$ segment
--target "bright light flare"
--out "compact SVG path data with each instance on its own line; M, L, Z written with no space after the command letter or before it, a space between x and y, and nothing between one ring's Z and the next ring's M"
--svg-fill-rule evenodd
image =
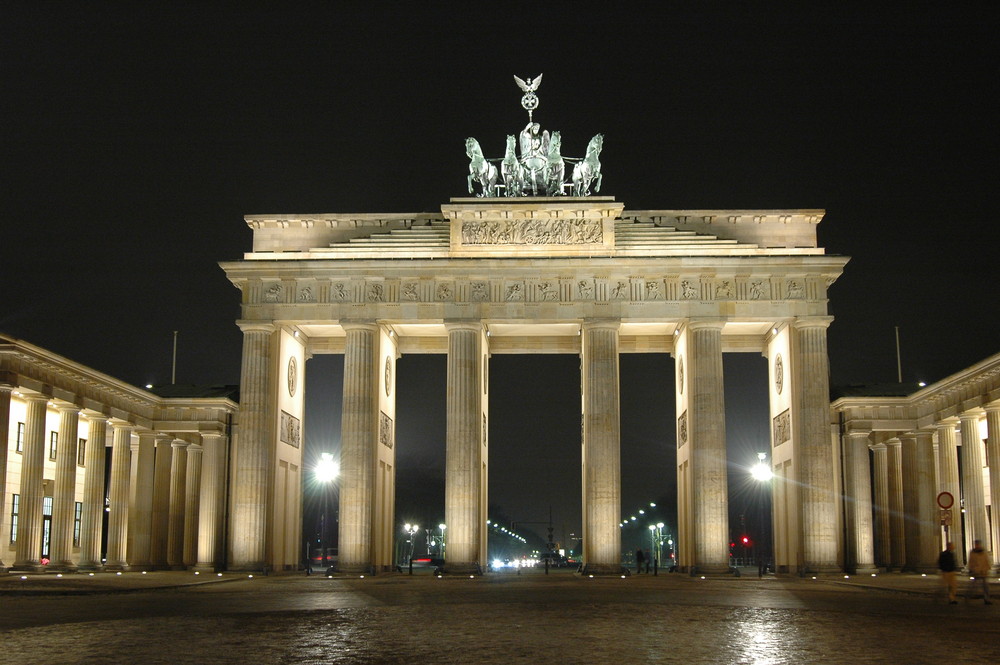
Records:
M768 465L763 463L757 463L750 470L752 477L756 480L762 482L770 481L773 477L773 473Z
M327 483L336 479L339 475L340 466L331 453L322 453L321 458L317 464L314 471L316 480L321 483Z

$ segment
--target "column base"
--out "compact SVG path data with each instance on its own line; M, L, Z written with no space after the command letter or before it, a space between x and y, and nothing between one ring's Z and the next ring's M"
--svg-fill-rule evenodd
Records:
M78 569L77 565L70 561L71 562L61 562L57 564L51 563L45 568L53 572L72 573L76 572Z
M131 567L127 564L105 564L103 570L107 572L127 572L131 570Z
M441 572L447 575L472 575L476 576L484 574L482 568L478 562L450 562L446 560Z
M854 569L853 575L868 575L877 574L882 571L872 565L870 566L860 566Z
M48 570L48 566L42 565L39 563L30 562L28 563L15 564L9 568L9 571L13 573L42 573Z
M357 575L375 575L375 570L370 564L352 563L339 563L334 561L329 563L328 571L342 574ZM318 570L322 573L322 567L315 567L314 573Z

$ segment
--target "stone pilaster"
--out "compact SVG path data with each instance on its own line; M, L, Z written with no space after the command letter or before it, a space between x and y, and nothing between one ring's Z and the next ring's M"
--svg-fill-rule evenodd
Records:
M837 526L837 494L834 482L835 476L832 444L829 428L829 370L827 348L827 329L833 317L809 317L795 320L793 327L795 334L793 373L796 403L799 465L803 559L806 572L835 572L839 570L837 555L839 536Z
M938 467L939 471L938 486L939 492L949 492L955 500L951 509L951 526L947 527L948 535L947 539L955 543L958 554L957 558L960 563L964 561L961 527L960 500L961 496L959 482L957 445L955 427L953 423L942 423L937 426L938 442Z
M72 559L73 532L75 509L76 470L77 472L76 455L80 408L74 405L58 406L60 421L57 437L57 449L50 549L50 570L75 570L76 566Z
M197 563L198 553L197 543L199 534L200 498L203 452L202 445L192 444L187 448L187 464L185 486L183 544L183 563L184 567L193 566Z
M80 557L78 566L80 570L99 570L102 566L102 530L104 515L104 485L107 430L107 418L102 415L88 416L89 424L88 435L85 453L85 465Z
M338 568L346 572L364 572L370 568L372 557L372 494L374 479L374 450L377 433L376 369L378 356L377 326L370 322L345 322L343 326L346 333L344 368L340 475L340 514Z
M18 525L14 569L30 571L41 569L40 559L42 542L42 516L44 451L47 397L39 395L25 395L26 409L25 433L21 464L21 474Z
M446 568L447 572L464 573L480 571L483 563L479 559L486 518L483 513L481 500L482 480L482 433L483 412L481 383L481 362L484 352L482 323L478 321L445 322L448 333L446 467L445 512L448 538Z
M890 565L893 570L899 571L904 567L906 538L904 514L903 489L902 444L899 438L891 438L886 443L887 478L890 539Z
M177 439L172 442L172 449L169 500L167 550L168 565L172 569L184 569L184 529L187 465L187 454L188 442Z
M849 571L856 574L875 572L873 531L872 522L871 484L869 457L869 434L865 432L851 432L843 436L845 475L845 513L848 537L848 548L846 566Z
M156 433L146 430L139 433L134 463L135 468L133 493L134 500L129 522L129 539L130 549L128 557L131 569L148 569L151 565L151 532L154 482L155 443Z
M907 517L917 523L918 537L915 556L911 558L908 539L908 561L912 561L915 572L928 573L937 571L937 559L939 552L940 530L938 526L938 508L936 504L935 479L935 455L932 431L922 430L916 433L914 439L914 477L909 481L915 489L916 501L911 515L909 506L907 510Z
M153 480L153 490L150 531L150 550L149 557L150 565L154 568L162 569L168 566L167 552L168 548L170 485L172 449L173 436L161 434L156 437L155 446Z
M10 413L11 397L14 386L6 383L0 383L0 433L8 433L10 430ZM7 434L3 434L3 438L0 442L0 505L2 505L6 496L6 474L8 458L8 447L6 438ZM7 568L0 556L0 572ZM3 516L0 516L0 522L3 522ZM4 548L0 548L1 554Z
M877 566L889 569L891 565L891 528L889 516L889 498L887 452L887 446L883 443L872 445L874 470L873 471L875 487L874 491L875 501L874 511L876 522L875 534L876 540L875 562Z
M1000 571L1000 544L1000 404L994 404L986 407L987 430L987 457L989 461L990 494L993 519L991 539L993 558L996 569Z
M689 423L693 495L694 565L699 573L723 573L729 570L728 492L723 367L721 332L724 322L715 320L692 320L687 325L688 344L689 402Z
M620 573L622 568L621 559L621 539L619 523L621 513L620 434L619 320L585 320L582 330L583 444L584 492L584 549L585 573Z
M219 434L202 434L203 452L198 524L198 550L196 570L214 571L222 568L224 559L221 549L224 520L224 497L227 437Z
M983 475L984 459L983 446L979 430L979 414L964 413L960 417L960 425L962 445L961 465L966 532L968 536L966 549L970 549L975 540L981 540L984 548L992 546L987 520Z
M126 422L113 421L112 426L113 432L112 457L110 474L109 505L108 540L105 568L111 570L125 570L129 568L126 554L127 538L129 482L131 438L133 426Z
M266 565L266 536L268 532L268 507L274 475L274 418L271 390L274 380L273 355L275 328L271 323L240 322L244 334L241 376L240 434L235 452L233 486L232 519L230 526L230 539L232 559L229 567L234 570L263 570Z

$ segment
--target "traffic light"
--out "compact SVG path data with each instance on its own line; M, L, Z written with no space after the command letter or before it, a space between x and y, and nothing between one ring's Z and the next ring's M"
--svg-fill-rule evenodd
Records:
M749 547L751 544L749 537L744 535L741 539L741 541L744 547Z

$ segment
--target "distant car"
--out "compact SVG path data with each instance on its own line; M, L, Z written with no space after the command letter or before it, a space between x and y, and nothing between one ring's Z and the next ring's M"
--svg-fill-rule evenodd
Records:
M306 563L308 573L324 573L331 568L335 567L338 557L338 552L337 548L326 548L326 563L324 568L323 555L323 548L314 548L311 553Z
M428 572L435 574L442 570L445 564L445 559L428 555L419 555L413 557L411 561L413 572ZM397 571L406 573L409 572L409 564L397 566Z

